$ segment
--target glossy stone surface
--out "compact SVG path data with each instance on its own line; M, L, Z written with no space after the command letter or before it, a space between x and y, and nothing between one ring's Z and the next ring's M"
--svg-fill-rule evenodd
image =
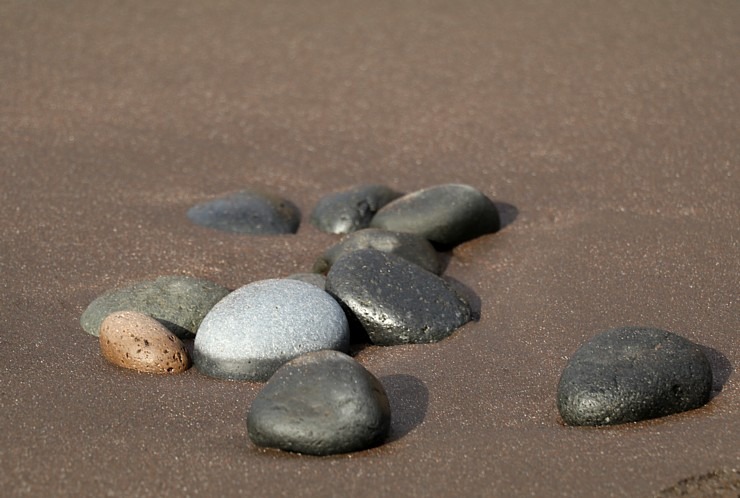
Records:
M377 211L388 203L403 195L383 185L361 185L345 191L328 195L322 198L314 209L311 215L311 221L316 227L325 232L339 234L344 234L368 227L371 220Z

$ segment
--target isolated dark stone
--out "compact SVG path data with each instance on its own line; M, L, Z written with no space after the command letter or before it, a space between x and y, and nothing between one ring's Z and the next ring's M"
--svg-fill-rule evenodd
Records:
M471 186L459 184L446 184L425 189L408 194L386 205L373 217L370 227L395 231L416 233L433 242L446 246L453 246L485 234L497 231L500 227L499 213L493 202L481 192Z
M471 319L471 309L443 279L396 255L371 249L363 249L346 254L336 261L327 275L326 290L336 298L362 326L373 343L380 345L393 345L409 343L426 343L435 342L445 338Z
M627 327L609 330L598 335L581 347L570 359L561 376L558 388L557 403L562 418L568 425L612 425L659 417L700 407L709 401L712 384L712 373L709 361L699 346L678 335L660 329L633 327Z
M299 209L290 201L274 194L257 190L247 189L213 200L196 205L189 209L187 214L189 219L195 223L207 227L229 232L259 235L265 235L288 234L297 232L301 217Z
M414 263L431 272L438 274L443 270L438 253L428 240L416 234L390 231L370 228L356 231L348 235L337 244L326 250L322 256L317 259L312 269L318 273L327 273L335 261L345 254L357 250L369 248L398 255L409 261Z
M303 355L282 366L270 379L251 404L247 419L248 436L256 445L289 451L317 455L327 455L362 450L382 443L390 429L390 404L381 382L352 358L340 352L326 350Z
M325 232L339 234L349 233L367 227L375 213L386 204L403 195L383 185L361 185L348 190L328 195L320 200L311 215L311 221L316 227Z

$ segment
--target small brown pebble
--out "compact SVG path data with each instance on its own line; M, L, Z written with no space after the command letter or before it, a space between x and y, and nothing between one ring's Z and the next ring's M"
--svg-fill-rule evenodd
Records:
M108 315L103 321L100 328L99 341L102 354L109 361L118 366L148 373L169 374L179 373L188 369L191 363L186 349L181 340L155 319L145 314L133 311L120 311Z

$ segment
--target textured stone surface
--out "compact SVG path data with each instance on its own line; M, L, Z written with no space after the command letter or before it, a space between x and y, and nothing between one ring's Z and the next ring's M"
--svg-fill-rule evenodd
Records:
M348 235L337 244L326 250L322 256L317 259L312 269L318 273L327 273L335 261L345 254L357 250L370 248L385 252L393 253L430 271L437 274L441 273L442 267L439 255L428 240L416 234L390 231L370 228L357 231Z
M212 306L229 293L228 289L208 280L184 276L164 276L152 281L144 281L119 289L108 291L94 300L82 314L80 322L84 330L97 337L102 320L112 312L129 310L141 312L157 319L180 338L192 337L196 332L201 322Z
M133 311L121 311L112 313L104 319L100 328L99 341L102 355L110 362L118 366L143 372L160 374L177 373L185 371L190 365L189 356L183 343L161 323L147 315Z
M272 193L251 189L247 189L216 199L196 205L189 209L187 214L190 220L197 224L224 231L247 234L262 235L284 234L295 233L299 227L301 215L299 209L290 201Z
M314 209L311 215L311 221L316 227L325 232L339 234L349 233L369 226L370 221L377 211L388 203L403 195L383 185L361 185L348 190L328 195L322 198Z
M448 246L453 246L484 234L495 232L500 228L500 221L497 209L493 202L482 193L471 186L459 184L447 184L428 188L408 194L390 203L378 211L372 220L370 226L395 231L416 233L433 242Z
M336 297L362 325L372 342L379 345L392 345L408 343L426 343L438 341L448 336L471 319L470 308L443 279L394 254L385 253L372 249L364 249L349 253L337 260L328 274L326 288L328 292Z
M324 291L309 283L288 279L270 279L251 283L234 291L217 304L205 318L195 339L193 359L199 370L208 375L223 378L262 381L266 380L284 363L302 354L323 349L334 349L347 352L349 345L349 331L346 316L337 302Z
M391 416L388 398L380 381L351 357L337 351L319 351L296 358L279 369L253 401L247 417L248 435L256 445L290 451L318 455L324 455L357 451L380 444L388 434Z
M712 370L708 360L699 346L676 334L654 328L624 327L601 333L582 346L570 359L561 376L557 396L558 408L563 419L568 425L611 425L659 417L699 407L708 402L712 385Z

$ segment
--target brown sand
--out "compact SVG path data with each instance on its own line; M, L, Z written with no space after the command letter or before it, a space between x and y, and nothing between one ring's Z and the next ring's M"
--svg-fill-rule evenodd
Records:
M15 496L569 496L649 496L715 475L732 497L740 460L740 308L738 304L740 265L740 2L669 1L520 2L196 1L72 1L0 3L0 494ZM468 182L509 207L507 228L456 248L446 273L468 286L480 298L482 318L439 344L362 350L357 358L386 384L394 412L392 441L376 449L345 456L314 458L257 449L248 441L244 419L259 384L218 381L192 370L169 378L120 370L101 359L97 339L84 333L77 320L89 301L111 287L168 274L191 274L232 286L309 269L315 257L336 240L304 222L297 236L249 237L218 233L190 224L184 211L197 202L250 185L280 192L301 206L305 219L321 195L363 182L380 182L408 191L444 182ZM555 387L567 359L587 338L609 327L630 324L652 325L674 331L707 347L717 376L714 399L704 408L654 421L604 429L567 428L558 421Z

